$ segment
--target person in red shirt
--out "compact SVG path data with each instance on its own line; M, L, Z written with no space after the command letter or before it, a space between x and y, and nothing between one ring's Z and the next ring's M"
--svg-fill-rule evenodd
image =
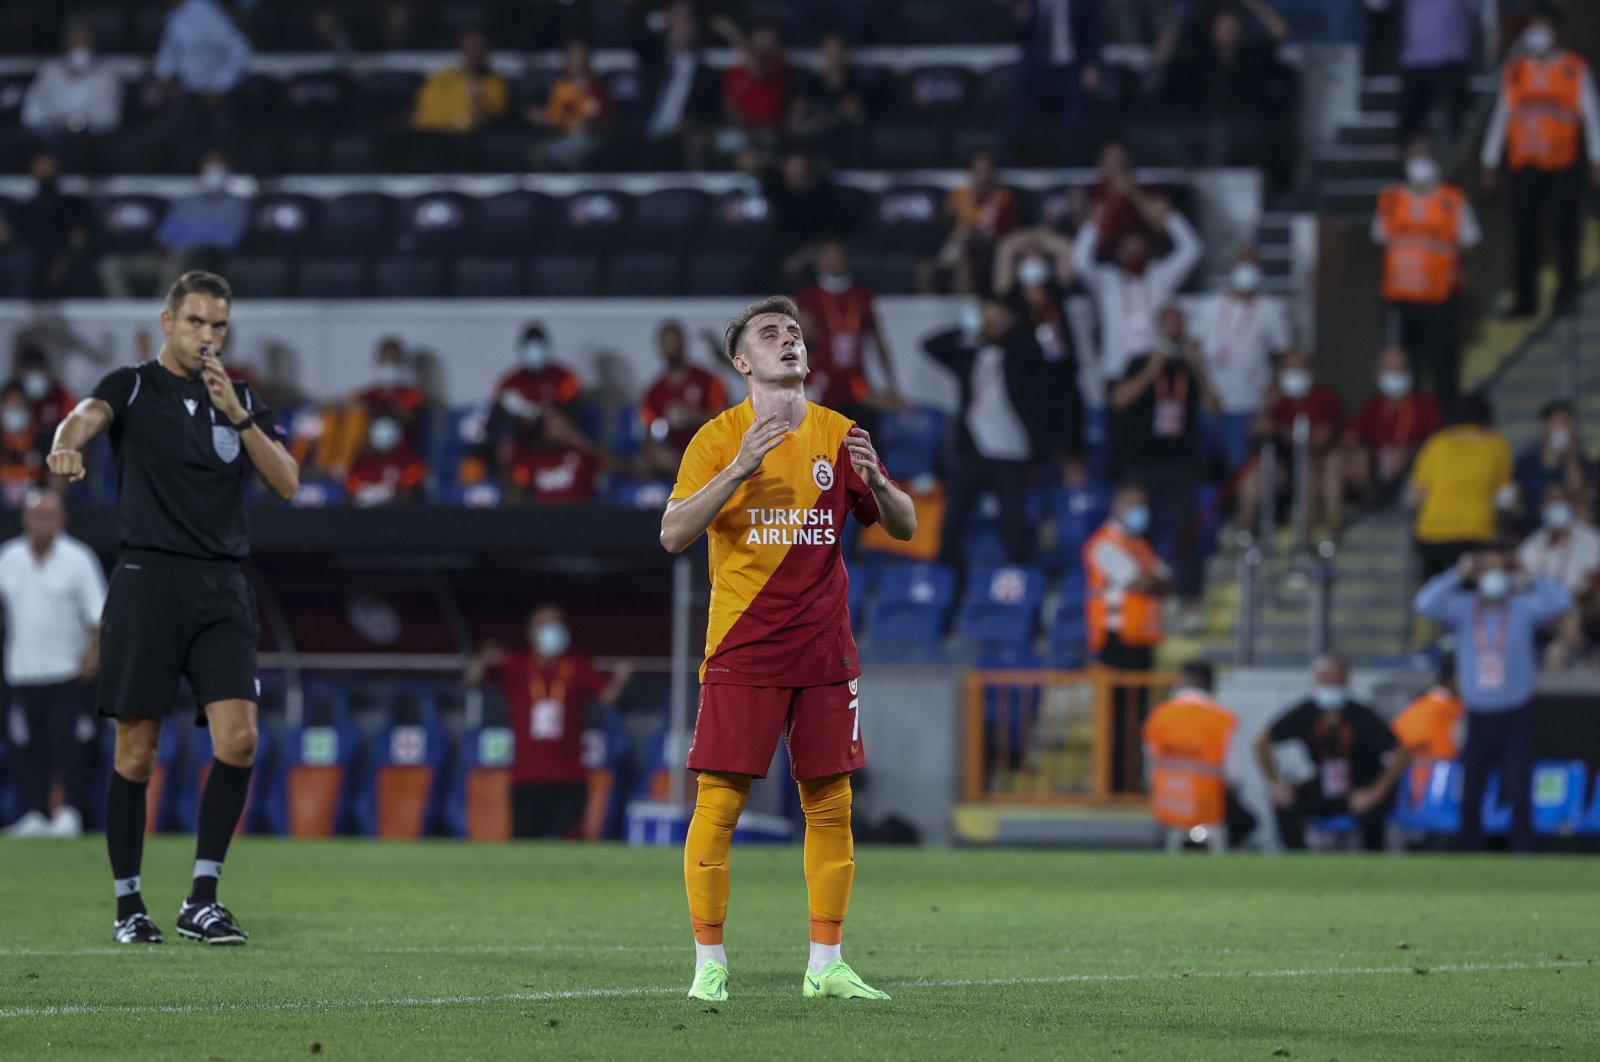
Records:
M427 393L416 385L414 373L408 364L405 349L397 337L385 337L380 343L375 358L376 363L372 384L355 395L353 401L365 414L369 421L385 415L397 421L404 430L406 441L414 447L420 443L419 435L429 406Z
M518 838L559 838L575 836L582 823L589 840L597 839L602 816L586 813L591 794L590 773L602 766L591 733L588 711L591 701L604 708L616 704L632 675L631 667L624 662L607 679L586 656L570 651L570 633L560 607L544 603L530 612L526 632L529 649L507 653L497 642L487 642L472 659L464 676L468 688L479 688L487 679L503 687L513 736L512 799L513 835Z
M943 210L951 229L939 253L919 266L919 291L932 294L939 290L942 277L948 276L950 289L957 294L979 293L990 288L989 277L995 250L999 241L1018 226L1017 200L1011 190L999 184L993 155L987 149L979 149L969 158L968 183L951 190Z
M722 87L725 117L729 125L758 140L771 142L787 118L790 103L791 73L777 25L769 22L756 23L747 35L731 18L719 17L711 21L711 28L739 54L740 62L724 71Z
M1292 350L1283 356L1269 403L1251 427L1251 440L1258 453L1247 465L1239 485L1239 509L1241 526L1254 529L1257 525L1262 486L1259 463L1259 448L1268 445L1275 446L1277 471L1272 489L1280 500L1288 494L1291 483L1296 425L1303 420L1308 433L1309 481L1312 485L1329 483L1325 468L1337 445L1344 422L1343 404L1335 391L1315 381L1309 354ZM1337 533L1337 525L1330 523L1326 492L1310 491L1311 523L1325 535Z
M494 453L503 494L511 498L555 503L586 500L594 494L594 479L605 456L603 450L584 435L579 424L580 379L571 370L553 360L548 334L542 324L533 321L524 330L519 351L521 366L501 379L493 393L486 434Z
M876 430L876 410L902 406L891 357L875 311L874 292L851 275L849 254L844 242L830 238L818 246L816 282L796 295L795 301L806 317L803 323L810 369L805 388L810 400L842 412L870 432ZM885 387L880 391L872 386L865 371L869 343Z
M33 409L35 421L41 428L52 430L76 404L76 400L54 374L44 351L36 347L28 346L20 350L15 359L12 383L21 387Z
M1325 485L1332 525L1339 526L1343 498L1352 491L1372 503L1395 490L1403 472L1421 445L1442 426L1442 412L1433 396L1417 389L1405 351L1391 347L1381 353L1376 368L1377 391L1363 404L1343 434L1338 450L1332 455L1324 471L1331 481Z
M355 505L365 507L411 502L421 496L428 472L427 464L411 445L400 422L388 415L381 415L370 422L366 441L357 453L345 481L346 494Z
M647 390L639 408L639 418L644 431L642 461L646 475L652 478L671 478L675 475L683 453L696 431L705 423L728 406L727 390L722 380L711 371L688 362L685 328L680 321L666 320L659 326L657 336L658 348L666 368L664 373L655 379ZM708 335L707 341L717 348L715 337Z
M0 498L8 508L20 508L28 491L44 482L45 468L44 454L48 448L50 429L42 428L35 416L33 406L20 384L10 383L0 390ZM46 439L41 449L41 435Z
M1098 158L1099 181L1089 189L1089 200L1100 209L1097 231L1096 260L1107 261L1111 259L1124 234L1131 232L1141 233L1152 242L1165 239L1165 226L1150 223L1151 205L1160 198L1155 189L1139 185L1135 178L1135 164L1127 147L1122 141L1112 139L1102 146Z

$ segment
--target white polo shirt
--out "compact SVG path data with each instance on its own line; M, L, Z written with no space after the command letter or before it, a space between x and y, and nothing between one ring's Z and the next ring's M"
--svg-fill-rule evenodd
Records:
M86 545L62 533L56 537L42 563L23 536L0 545L0 602L6 611L5 678L11 686L37 686L76 679L91 630L99 627L106 594L105 578L98 558Z

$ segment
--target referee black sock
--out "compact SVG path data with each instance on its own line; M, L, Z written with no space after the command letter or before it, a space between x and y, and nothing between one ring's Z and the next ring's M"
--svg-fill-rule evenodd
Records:
M235 766L214 759L201 800L198 823L195 874L189 899L191 903L204 904L216 902L218 881L231 839L242 815L248 794L252 768Z
M117 898L117 917L119 921L146 910L140 891L140 874L146 823L146 792L148 783L130 781L113 770L110 777L106 800L106 838Z

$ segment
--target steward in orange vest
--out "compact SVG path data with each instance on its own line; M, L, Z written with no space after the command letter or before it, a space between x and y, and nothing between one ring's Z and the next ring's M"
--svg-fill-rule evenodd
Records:
M1253 831L1255 818L1238 803L1226 782L1226 765L1237 722L1235 714L1212 699L1214 676L1211 666L1201 660L1184 665L1170 698L1155 708L1143 726L1144 759L1149 776L1150 806L1153 819L1169 828L1186 831L1198 826L1228 825L1228 843L1235 847Z
M1540 5L1520 43L1521 50L1503 65L1500 92L1480 156L1485 188L1494 188L1503 155L1511 170L1516 296L1511 316L1530 316L1537 311L1537 276L1542 257L1540 225L1547 209L1557 238L1558 309L1570 307L1577 294L1577 248L1581 211L1580 147L1585 142L1592 180L1600 186L1600 108L1590 67L1581 57L1561 49L1556 41L1562 14L1551 5Z
M1110 518L1086 543L1082 552L1087 581L1086 619L1090 649L1100 663L1126 670L1147 670L1151 665L1154 649L1164 637L1163 611L1165 599L1171 591L1171 572L1143 535L1150 529L1150 509L1143 489L1132 486L1121 489L1114 499Z

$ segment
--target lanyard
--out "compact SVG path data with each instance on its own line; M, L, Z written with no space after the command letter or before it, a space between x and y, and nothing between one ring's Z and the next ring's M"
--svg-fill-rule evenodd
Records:
M1398 409L1395 415L1395 424L1393 433L1389 445L1404 446L1408 444L1410 433L1415 417L1415 403L1414 396L1408 395L1397 403Z
M823 290L819 301L825 319L827 332L830 337L845 335L854 336L860 333L864 315L863 307L847 298L848 292L835 294Z
M1189 373L1180 365L1176 370L1176 394L1173 393L1174 385L1170 382L1165 372L1158 374L1154 382L1157 405L1173 400L1181 404L1186 402L1188 395L1190 383Z
M553 682L546 683L536 660L529 669L529 692L532 703L537 704L547 699L552 699L565 703L567 681L570 676L571 664L567 659L561 659L557 665Z
M1480 660L1488 657L1498 660L1504 659L1509 633L1509 606L1501 606L1493 611L1501 613L1498 634L1491 649L1489 645L1489 619L1487 610L1480 606L1475 608L1473 620L1475 649Z

